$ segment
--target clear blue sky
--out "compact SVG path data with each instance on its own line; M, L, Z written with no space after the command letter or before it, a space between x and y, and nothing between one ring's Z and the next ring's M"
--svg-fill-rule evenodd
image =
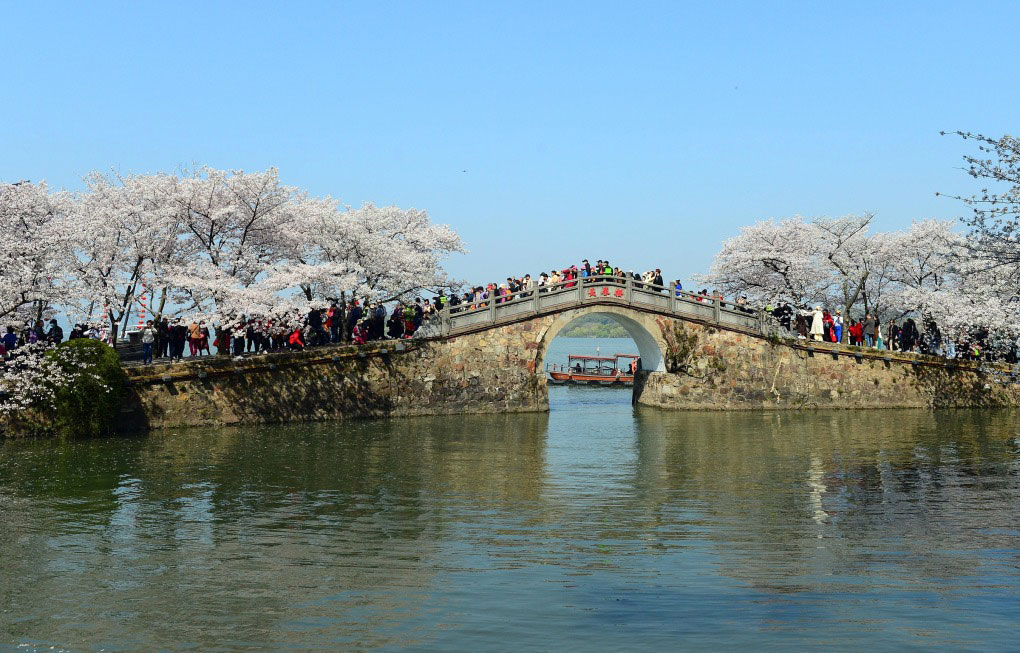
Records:
M795 3L443 2L409 3L122 2L0 3L0 180L45 179L57 187L79 188L81 176L94 168L146 173L194 164L254 170L277 165L285 181L357 205L367 200L428 209L434 220L454 225L471 251L448 262L451 272L481 282L588 258L608 257L628 268L662 267L667 276L687 277L706 268L720 242L748 222L769 217L875 211L880 229L900 228L918 217L957 217L961 208L935 191L973 191L977 183L958 170L965 143L937 133L944 128L1015 134L1020 111L1015 65L1020 2Z

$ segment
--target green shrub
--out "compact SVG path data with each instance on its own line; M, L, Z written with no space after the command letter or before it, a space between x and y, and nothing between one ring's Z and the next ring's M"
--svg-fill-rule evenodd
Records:
M49 353L63 370L74 377L71 383L55 388L54 407L54 425L58 435L74 437L87 437L108 434L112 432L125 392L125 375L118 355L109 345L95 340L82 338L68 341Z

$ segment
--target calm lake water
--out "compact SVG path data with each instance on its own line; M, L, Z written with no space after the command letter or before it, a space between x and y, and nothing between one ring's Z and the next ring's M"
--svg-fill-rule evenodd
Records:
M780 413L671 413L631 406L629 390L552 387L550 414L424 418L259 428L223 428L79 442L29 441L0 443L0 647L136 650L241 648L608 649L856 647L1016 650L1020 608L1020 431L1015 413L880 411Z

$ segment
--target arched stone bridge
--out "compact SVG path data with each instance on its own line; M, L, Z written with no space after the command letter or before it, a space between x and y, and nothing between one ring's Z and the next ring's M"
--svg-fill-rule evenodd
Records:
M543 366L547 347L563 327L580 316L599 312L619 322L636 341L643 363L634 383L634 403L672 409L772 409L1018 405L1020 387L999 370L930 358L798 340L784 340L769 332L762 314L669 288L613 278L580 279L479 306L448 307L413 340L376 342L362 348L334 346L234 360L219 356L179 365L128 369L132 405L124 409L125 421L136 428L323 420L340 418L548 410L548 391Z
M491 301L479 306L459 306L445 309L433 329L433 335L447 338L534 320L547 316L558 316L546 325L538 343L538 363L544 356L545 347L564 326L581 316L593 313L606 314L622 325L637 345L644 371L665 371L664 355L668 348L660 318L671 318L753 334L764 334L764 317L760 312L726 302L676 289L675 285L661 286L616 277L594 277L574 280L546 286L530 292L523 292L506 299Z

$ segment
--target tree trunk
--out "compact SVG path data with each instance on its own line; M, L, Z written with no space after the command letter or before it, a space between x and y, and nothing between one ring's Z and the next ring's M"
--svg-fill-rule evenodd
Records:
M129 306L123 318L121 325L121 338L125 338L127 328L130 322L131 312L131 308Z

